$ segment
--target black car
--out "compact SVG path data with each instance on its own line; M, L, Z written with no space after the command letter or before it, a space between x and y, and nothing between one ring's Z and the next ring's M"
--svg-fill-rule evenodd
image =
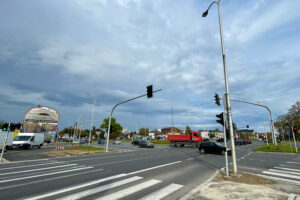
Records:
M246 145L247 143L244 139L240 138L236 138L235 141L235 145Z
M139 145L139 142L141 141L137 140L133 140L132 143L134 145Z
M139 142L139 147L142 148L140 147L149 148L154 148L155 145L152 143L148 141L144 140L143 140Z
M225 150L226 150L224 146L223 145L223 144L216 142L203 142L199 145L199 149L200 153L205 154L203 153L220 154L224 155L225 154ZM231 154L231 150L227 148L227 151L230 156Z

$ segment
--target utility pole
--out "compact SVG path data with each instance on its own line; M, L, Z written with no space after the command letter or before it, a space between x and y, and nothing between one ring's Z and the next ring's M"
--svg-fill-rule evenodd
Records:
M294 128L294 124L292 121L292 130L294 143L295 147L296 153L298 152L297 146L295 138Z
M171 126L172 124L171 131L173 136L173 105L171 108L172 117L171 120Z
M223 34L222 23L221 19L220 6L220 0L216 0L218 1L213 1L208 8L202 15L202 17L206 17L211 6L215 3L217 4L218 8L218 16L220 33L221 45L222 52L223 68L224 74L225 88L226 102L225 107L227 115L227 121L228 119L230 137L231 141L232 153L232 157L233 173L236 174L237 174L236 154L235 151L234 135L233 131L232 116L230 102L230 97L228 81L228 77L226 63L226 58L224 45Z

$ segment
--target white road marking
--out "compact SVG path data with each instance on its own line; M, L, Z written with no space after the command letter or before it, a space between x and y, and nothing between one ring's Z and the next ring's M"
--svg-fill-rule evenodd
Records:
M300 164L300 162L287 162L287 163Z
M68 170L56 172L45 174L36 175L25 177L18 178L5 180L1 180L0 183L10 182L14 181L27 179L39 177L51 175L64 173L69 172L71 172L81 170L93 168L94 167L84 167L80 168L76 168Z
M39 164L31 165L19 166L15 167L1 168L0 170L7 170L19 168L23 168L35 166L48 165L48 164L51 165L52 164L63 163L63 161L58 161L60 162L52 162Z
M298 172L288 171L273 169L269 169L269 171L277 172L282 173L292 174L296 175L300 175L300 173Z
M6 163L2 163L5 164L10 164L17 163L30 162L40 161L49 160L49 158L45 158L47 159L38 159L32 160L18 161L14 161Z
M287 177L288 178L299 179L300 181L300 176L291 175L278 173L266 171L264 171L261 173L266 174L278 176Z
M100 192L114 188L122 185L136 181L142 179L142 177L136 176L133 177L119 181L107 184L102 186L87 190L64 197L63 197L57 200L75 200L83 198Z
M189 158L186 160L193 160L195 158Z
M140 199L141 200L159 200L165 197L179 189L183 187L183 185L175 184L171 184L167 186L146 196Z
M288 179L276 177L271 176L263 175L258 174L259 176L275 180L278 180L288 182L295 184L300 185L300 182L295 180Z
M134 193L142 190L152 186L161 182L160 180L155 180L153 179L133 186L119 191L96 199L97 200L116 200L132 194Z
M42 195L31 197L30 197L24 200L36 200L52 196L63 193L71 191L77 189L85 187L96 184L110 180L116 179L127 175L125 174L119 174L114 176L108 177L98 180L86 183L79 185L78 185L71 187L65 188L54 192L48 193ZM97 171L99 171L98 169Z
M171 165L176 164L181 162L183 161L178 161L170 163L169 163L153 167L137 171L129 173L126 175L130 175L139 173L147 171L154 169L156 169L162 167Z
M289 168L279 167L273 167L277 169L281 169L291 171L295 171L300 172L300 170L298 169Z
M10 174L8 175L21 173L25 172L38 171L50 169L56 168L60 168L64 167L78 165L76 164L69 164L67 165L55 166L44 168L40 168L28 170L19 171L15 172L9 172L0 174L0 176Z

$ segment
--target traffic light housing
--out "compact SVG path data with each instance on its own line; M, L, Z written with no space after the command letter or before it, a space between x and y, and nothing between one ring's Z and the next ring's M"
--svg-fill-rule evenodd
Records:
M215 102L219 107L220 105L220 98L218 94L216 92L214 98L215 96Z
M7 131L8 129L8 124L6 122L4 125L3 123L2 129L3 131Z
M246 128L249 128L249 125L246 125Z
M153 85L149 85L148 87L147 85L147 96L148 98L152 98L153 96Z
M296 135L297 131L297 128L295 127L294 126L293 131Z
M223 112L215 116L220 119L217 120L215 121L223 126L224 126L224 121Z

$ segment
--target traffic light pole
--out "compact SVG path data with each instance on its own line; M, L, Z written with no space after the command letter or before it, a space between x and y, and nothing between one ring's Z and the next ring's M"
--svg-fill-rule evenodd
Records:
M297 146L295 138L294 128L294 124L292 124L292 130L294 143L295 147L296 153L298 152Z
M10 130L10 123L9 123L6 136L4 144L2 145L2 149L1 153L0 162L2 162L2 160L4 152L6 146L7 140Z
M223 129L224 141L224 145L226 150L225 151L225 174L226 172L225 176L227 177L229 176L229 172L228 167L229 169L228 162L228 157L227 148L227 144L226 129L226 124L225 120L226 121L225 119L226 115L225 117L225 113L224 111L223 114L223 122L224 124ZM223 110L225 111L225 109Z
M269 114L270 122L270 127L273 140L273 143L276 147L277 149L278 147L275 133L274 132L274 124L273 122L271 110L265 105L263 105L255 103L247 102L248 101L235 100L231 99L231 101L243 103L254 105L266 108Z
M147 96L147 94L143 94L143 95L138 96L134 98L126 100L126 101L121 102L117 104L113 107L110 115L108 129L106 141L106 146L105 151L108 152L108 148L110 133L111 120L113 112L114 111L116 107L120 105L134 100L142 97ZM158 90L152 92L155 93L160 91L163 89L160 89Z

